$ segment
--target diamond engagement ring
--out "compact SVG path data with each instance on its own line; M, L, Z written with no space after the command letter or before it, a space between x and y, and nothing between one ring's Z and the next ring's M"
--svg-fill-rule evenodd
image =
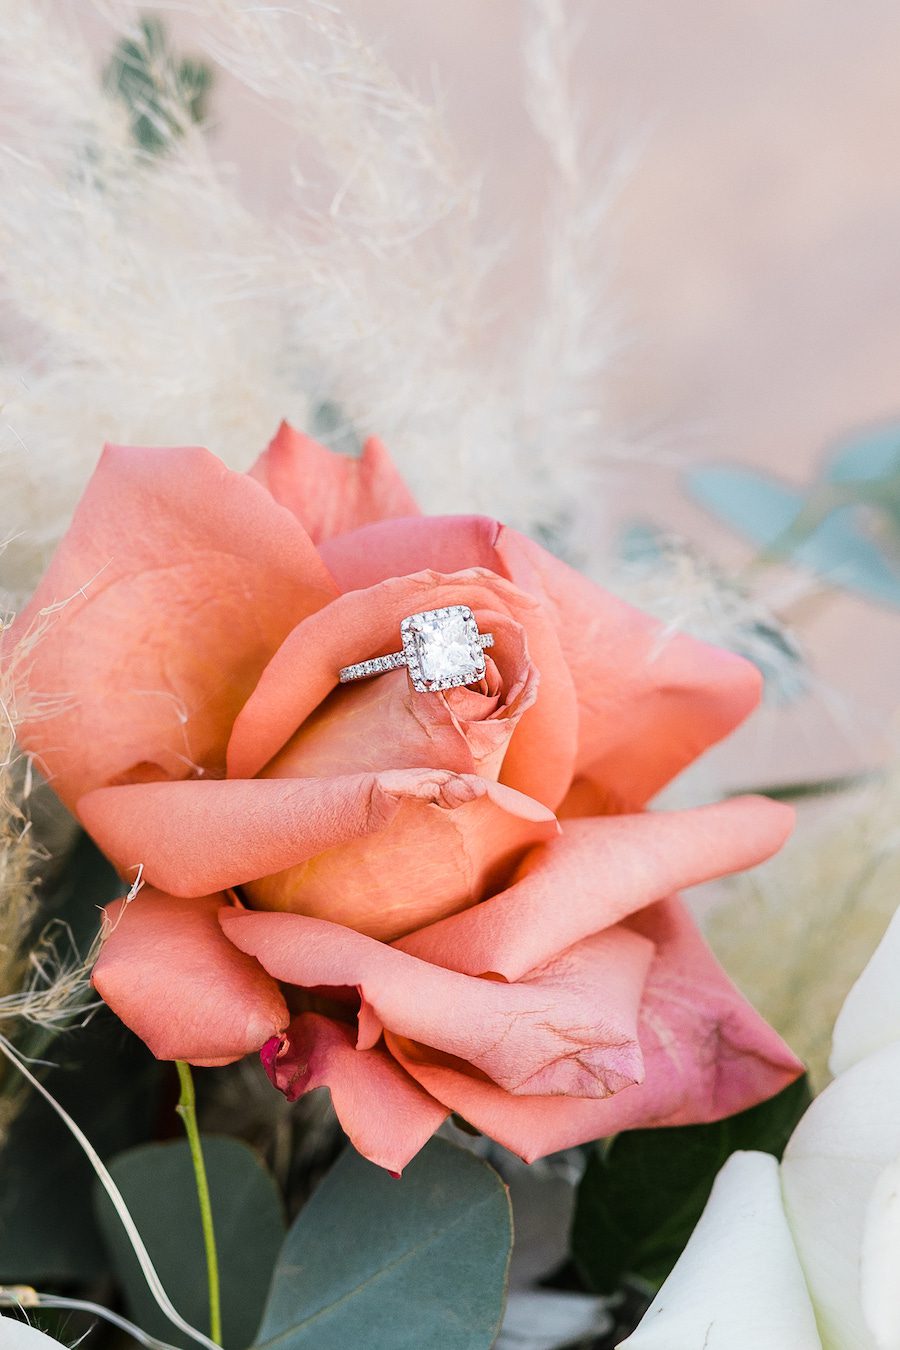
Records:
M481 680L485 673L484 651L494 645L494 635L480 633L472 610L463 604L412 614L399 624L403 650L342 668L339 677L341 683L364 679L404 666L408 668L413 687L419 692L432 692L466 685Z

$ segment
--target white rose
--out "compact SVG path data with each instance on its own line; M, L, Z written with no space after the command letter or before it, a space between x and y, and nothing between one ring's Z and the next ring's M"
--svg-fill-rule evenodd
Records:
M792 1135L781 1164L765 1153L734 1153L720 1172L703 1214L684 1252L636 1331L619 1348L624 1350L900 1350L900 910L848 997L835 1025L830 1066L836 1078L812 1104Z

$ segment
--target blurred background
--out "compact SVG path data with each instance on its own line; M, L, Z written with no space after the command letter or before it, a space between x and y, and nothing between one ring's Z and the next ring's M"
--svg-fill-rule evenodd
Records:
M626 461L605 504L623 518L639 514L697 541L726 566L741 566L753 550L684 489L685 468L725 462L751 466L801 488L811 483L834 443L900 416L900 165L900 10L888 0L839 3L689 0L672 7L637 1L565 7L580 33L572 67L575 100L594 147L618 172L604 243L608 293L620 343L603 387L606 429ZM527 6L516 0L431 6L384 0L349 7L362 28L418 86L443 90L448 120L468 157L483 164L485 198L496 218L540 227L546 163L525 115L521 64L514 59ZM798 611L817 677L834 691L827 726L793 717L792 736L806 736L804 751L823 773L839 772L874 750L897 703L900 639L896 610L845 590L824 596L798 591Z
M781 531L783 487L807 494L838 446L889 430L865 472L884 473L883 509L869 497L829 526L834 536L798 552L813 568L769 564L752 580L753 593L785 623L802 647L806 676L819 696L757 725L737 752L751 776L795 778L798 756L805 776L829 777L856 771L886 756L900 661L900 494L892 422L900 413L900 264L895 243L900 227L900 83L900 11L888 0L837 3L687 0L675 7L634 0L630 4L459 0L453 6L421 5L411 0L347 1L338 7L395 76L427 105L435 104L457 168L477 187L477 226L492 255L481 299L490 342L512 335L510 360L515 364L516 324L536 323L533 278L546 263L547 233L557 227L547 199L559 191L559 157L536 116L535 24L559 59L582 182L570 195L602 202L581 257L581 283L601 298L592 323L604 351L590 394L596 430L592 441L542 447L546 474L572 477L575 457L595 468L579 527L588 564L617 555L621 532L637 522L683 538L707 560L738 576ZM204 112L212 155L236 174L238 195L290 221L305 157L295 124L233 58L213 73ZM68 23L89 37L101 75L122 27L144 11L127 3L67 3ZM217 5L181 3L158 10L178 54L217 54ZM706 602L682 587L673 616L728 642ZM775 480L723 481L705 477L708 466L739 465ZM510 519L516 511L495 484L474 505ZM511 472L528 477L528 446ZM219 26L235 22L228 5L219 7ZM391 447L408 473L403 444Z

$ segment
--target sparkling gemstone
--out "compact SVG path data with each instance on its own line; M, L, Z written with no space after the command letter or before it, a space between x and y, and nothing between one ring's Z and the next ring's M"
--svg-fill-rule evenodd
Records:
M410 668L416 688L452 687L480 679L484 672L484 658L474 617L467 606L454 606L411 616L403 622L404 642L411 645L414 662Z

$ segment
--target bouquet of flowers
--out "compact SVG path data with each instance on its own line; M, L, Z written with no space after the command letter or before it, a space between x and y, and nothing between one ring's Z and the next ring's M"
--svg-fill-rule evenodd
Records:
M528 109L555 183L533 318L492 344L486 298L497 278L477 237L474 186L459 177L436 112L411 95L340 14L313 4L281 12L196 0L172 33L156 15L97 0L90 23L64 31L51 5L4 5L3 89L12 91L1 220L9 310L0 473L10 514L0 680L4 743L0 776L0 1350L63 1344L275 1350L609 1347L889 1347L900 1343L888 1276L897 1239L896 922L866 967L893 909L880 829L855 860L879 885L839 962L831 940L855 881L831 866L823 891L807 873L822 852L815 822L759 881L722 882L776 855L795 822L790 797L822 796L823 783L736 792L725 768L706 793L686 770L766 702L790 710L811 691L800 640L744 578L726 577L689 547L651 531L617 557L598 540L598 468L595 392L607 348L588 283L603 196L568 99L571 29L561 5L535 0L524 27ZM211 131L221 85L235 102L284 119L296 138L281 209L249 206ZM781 569L847 504L816 488L761 544ZM845 832L887 810L892 780L838 783ZM720 901L705 925L728 975L681 892L714 881ZM820 905L821 950L808 903L780 908L773 897L793 874ZM810 1024L785 1010L799 981L827 984ZM846 993L865 966L837 1021L828 1089L822 1047Z

